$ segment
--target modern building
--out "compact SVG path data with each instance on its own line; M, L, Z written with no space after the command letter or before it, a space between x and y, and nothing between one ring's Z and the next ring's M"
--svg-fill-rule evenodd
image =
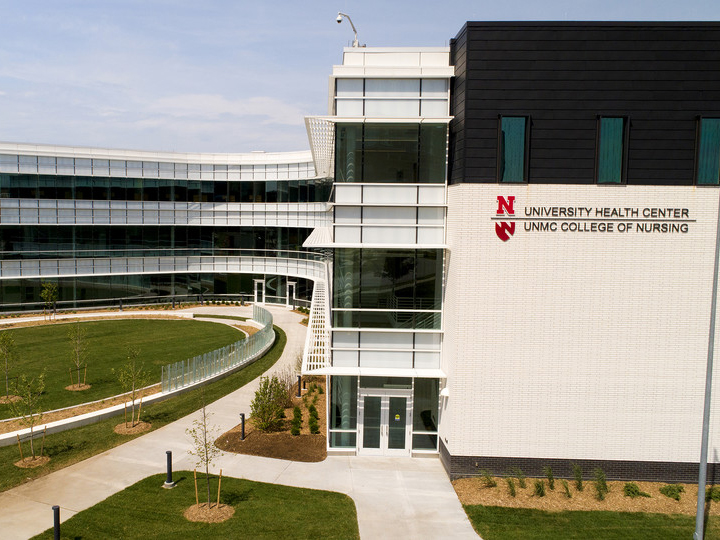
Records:
M611 478L694 480L698 468L720 190L720 23L510 23L467 23L447 48L347 48L331 76L328 116L306 118L311 152L286 154L197 155L0 144L0 300L5 310L38 306L41 281L58 280L64 305L230 296L290 305L313 298L302 372L328 377L328 452L359 455L439 456L451 476L474 474L482 467L501 473L516 465L532 475L548 465L563 476L574 462L589 470L600 465ZM720 429L711 429L710 461L720 463ZM713 404L712 421L716 426L720 410Z

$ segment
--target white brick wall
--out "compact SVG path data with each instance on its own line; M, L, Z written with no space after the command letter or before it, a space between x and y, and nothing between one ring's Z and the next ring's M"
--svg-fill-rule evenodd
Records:
M716 189L669 187L463 184L448 189L448 243L450 247L445 305L445 335L443 363L451 396L445 400L440 434L453 455L466 455L660 461L697 461L699 457L718 194ZM634 207L642 214L643 208L687 208L689 220L687 233L528 232L519 221L514 236L504 243L495 234L496 196L515 196L515 216L525 218L525 208L566 206L595 208ZM720 430L710 450L710 460L720 448ZM714 407L715 422L720 421L720 408Z

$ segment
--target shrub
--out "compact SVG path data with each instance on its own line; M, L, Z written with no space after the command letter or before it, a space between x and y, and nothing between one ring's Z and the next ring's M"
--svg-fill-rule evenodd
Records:
M508 487L509 493L511 497L516 497L516 490L515 483L512 477L507 477L506 480Z
M319 414L316 407L314 407L316 406L311 404L308 409L310 417L317 419L319 418Z
M564 489L565 496L568 498L572 498L571 492L570 491L568 482L566 480L562 479L561 481Z
M291 435L295 436L299 436L300 434L300 428L293 425L291 428Z
M318 394L324 394L324 390L323 390L322 386L318 386Z
M643 497L650 497L650 494L647 493L640 490L639 486L633 482L629 482L624 484L623 490L624 496L632 498Z
M299 406L295 406L293 410L293 413L294 419L300 419L302 418L302 414Z
M518 481L519 485L520 488L525 489L526 487L526 478L523 472L519 467L515 467L510 470L511 475L515 477Z
M596 493L596 498L601 501L604 500L605 496L609 491L606 480L606 476L604 472L601 468L596 468L594 471L594 481Z
M312 417L309 421L309 425L310 431L313 434L318 434L319 432L319 425L317 421L313 418Z
M714 486L706 489L706 501L720 502L720 487L716 487Z
M492 476L489 470L485 469L480 469L479 471L481 476L483 485L489 488L496 487L497 483Z
M534 481L534 492L536 496L540 497L544 497L546 493L544 481L540 479Z
M543 468L543 472L546 476L548 480L548 486L550 490L554 490L554 476L551 467L548 466Z
M582 468L578 465L573 462L572 467L575 484L576 490L582 492L584 488L583 483L583 475Z
M274 375L281 383L285 390L284 407L288 408L293 406L293 399L295 395L297 380L295 373L291 366L286 366L286 367L274 373Z
M251 419L258 430L266 432L271 431L280 427L282 423L281 413L284 414L284 405L286 397L286 390L276 376L270 377L262 377L254 398L251 404Z
M680 494L684 492L684 487L678 484L669 484L664 486L659 489L660 493L679 502L680 498Z

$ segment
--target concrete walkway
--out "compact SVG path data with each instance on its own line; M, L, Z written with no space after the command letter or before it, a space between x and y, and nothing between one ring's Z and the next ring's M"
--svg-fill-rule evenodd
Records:
M330 490L348 494L356 504L360 533L363 539L389 538L416 539L450 538L478 540L438 459L331 457L320 463L303 463L227 453L216 462L224 475L292 486ZM187 452L192 442L185 432L198 415L194 413L153 432L79 463L0 494L0 534L4 540L28 538L52 526L52 505L60 505L62 521L148 476L165 472L165 450L173 451L174 470L191 469L195 466ZM223 432L238 424L241 411L249 415L249 406L258 383L257 379L210 405L211 423ZM288 341L285 351L271 373L288 365L293 366L304 345L305 327L298 323L303 317L281 308L270 308L276 324L286 332ZM192 311L247 316L251 308L208 306Z

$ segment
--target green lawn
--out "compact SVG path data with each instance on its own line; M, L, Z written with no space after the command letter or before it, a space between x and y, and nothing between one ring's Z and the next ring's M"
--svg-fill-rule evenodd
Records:
M151 476L76 515L61 525L61 537L77 539L116 538L130 539L161 538L183 538L204 539L227 538L275 539L290 538L354 539L359 538L356 510L352 499L341 493L289 487L226 477L222 481L221 503L232 505L236 513L227 521L213 524L188 522L183 516L184 510L195 503L193 472L183 471L173 475L178 485L172 490L163 490L164 475ZM49 530L34 538L53 538L53 530ZM213 481L214 498L217 496L217 482ZM52 516L48 514L50 525Z
M575 511L557 512L476 505L464 507L475 529L484 540L564 540L568 539L587 540L687 540L692 538L695 527L695 517L676 514L665 514L598 511ZM712 517L706 527L705 540L720 540L720 519Z
M10 375L26 374L30 378L46 369L46 388L41 403L46 411L109 397L123 392L113 368L117 369L127 361L127 349L129 344L140 349L140 358L151 375L151 382L159 382L162 365L186 359L216 349L243 339L244 334L226 325L201 321L181 320L126 319L84 322L80 324L87 329L88 374L87 381L92 387L82 392L72 392L64 389L70 384L71 350L68 335L68 328L75 323L59 323L34 327L2 330L11 333L16 345L17 363ZM0 405L0 419L13 416L9 405ZM4 394L4 372L1 377L1 387Z
M33 469L20 469L12 464L19 459L17 446L0 447L0 492L32 479L65 467L119 445L140 435L122 436L115 433L112 428L123 420L118 416L93 424L47 436L45 444L45 455L52 458L47 465ZM246 367L204 387L193 390L162 402L143 407L142 420L151 422L153 431L200 408L200 396L203 391L206 403L210 403L243 386L269 369L279 359L286 344L286 335L279 327L275 326L276 338L274 345L263 357ZM25 443L25 454L29 449L29 444ZM247 415L250 411L238 411Z

